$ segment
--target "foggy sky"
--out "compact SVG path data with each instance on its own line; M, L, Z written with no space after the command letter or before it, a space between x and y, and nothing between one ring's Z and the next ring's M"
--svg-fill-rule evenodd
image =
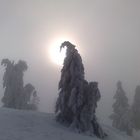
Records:
M0 0L0 60L3 58L8 58L16 61L22 59L26 61L29 67L27 72L25 72L25 83L30 82L35 86L41 99L40 108L42 111L53 112L54 106L58 93L57 87L59 80L61 67L52 63L49 57L48 50L51 41L55 38L67 35L75 39L74 43L79 47L85 68L87 81L98 81L100 90L102 95L102 98L99 104L98 112L101 119L108 116L111 112L112 98L115 93L116 87L116 82L121 79L124 89L131 100L133 99L135 87L140 83L140 39L140 0L68 0L4 0ZM3 69L0 65L0 87L1 97L3 96L2 81Z

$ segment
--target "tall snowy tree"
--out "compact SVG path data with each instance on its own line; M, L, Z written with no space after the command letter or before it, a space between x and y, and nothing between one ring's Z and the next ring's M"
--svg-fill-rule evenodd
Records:
M4 95L2 99L3 105L5 107L19 109L27 109L27 104L30 99L30 94L34 91L35 93L35 89L31 84L27 84L24 88L24 84L23 79L24 73L27 69L27 65L26 62L21 60L16 63L12 62L8 59L3 59L1 63L1 65L4 65L5 69L5 70L4 74L3 79Z
M65 47L67 47L66 54L66 58L65 58L63 67L61 71L61 78L59 84L59 96L56 103L56 115L57 113L56 120L58 121L69 127L74 128L80 132L86 132L92 135L93 134L101 138L105 137L106 135L98 123L95 115L95 111L97 106L97 102L99 101L100 97L100 93L98 87L98 83L96 82L92 82L88 83L85 79L84 74L84 68L81 57L77 50L75 45L72 44L68 41L66 41L61 45L60 50Z
M139 85L136 87L134 99L132 107L133 117L134 128L137 130L140 130L140 85Z
M13 84L12 88L13 88L12 90L14 94L15 108L18 109L23 109L24 102L23 97L24 99L24 84L23 79L24 73L27 69L28 68L26 62L21 60L19 61L18 62L18 63L14 65L13 80Z
M117 90L115 95L114 98L116 100L114 104L113 105L113 113L110 117L110 118L112 121L112 126L122 131L125 131L128 135L132 135L133 130L132 129L132 121L131 117L132 117L130 109L128 102L128 99L125 92L122 87L122 83L119 81L117 84Z
M27 69L27 65L26 62L20 60L17 64L14 64L14 62L11 62L11 61L7 59L3 59L1 63L2 66L3 64L5 68L5 72L3 78L3 86L5 90L4 93L4 98L3 96L2 101L4 105L4 107L14 108L21 109L22 107L23 101L22 103L23 91L23 75L24 71L28 70Z
M4 90L4 95L2 99L2 101L4 105L4 107L9 107L14 108L14 101L13 97L14 93L12 92L13 78L14 66L14 62L12 62L8 59L4 59L1 61L1 65L4 65L5 69L4 75L3 78L3 87L5 91Z

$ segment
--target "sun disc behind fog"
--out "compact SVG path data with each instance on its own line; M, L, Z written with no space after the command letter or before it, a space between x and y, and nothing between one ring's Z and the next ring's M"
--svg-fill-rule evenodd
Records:
M65 58L66 56L66 47L64 47L60 52L60 47L61 45L65 40L60 39L60 40L55 41L51 44L50 49L50 53L49 51L50 55L50 58L53 63L57 65L62 66Z

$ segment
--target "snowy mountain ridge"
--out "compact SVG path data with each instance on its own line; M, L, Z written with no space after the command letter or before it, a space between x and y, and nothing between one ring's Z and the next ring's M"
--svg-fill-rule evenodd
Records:
M83 134L79 134L73 131L68 129L61 125L56 122L53 114L43 113L39 112L27 111L22 111L11 109L4 108L0 108L0 140L100 140L96 137L86 136ZM125 134L121 133L115 129L109 126L105 125L103 127L106 132L107 132L108 135L109 136L104 139L107 140L134 140L134 138L126 136Z

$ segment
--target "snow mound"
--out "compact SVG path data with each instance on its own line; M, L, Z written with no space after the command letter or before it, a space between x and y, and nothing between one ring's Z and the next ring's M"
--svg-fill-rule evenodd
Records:
M99 140L98 138L94 137L86 136L82 134L79 134L62 126L56 122L53 114L41 113L42 112L25 111L21 111L12 109L0 108L0 140ZM111 127L103 125L104 129L107 133L109 136L104 139L107 140L134 140L133 138L129 137L122 133Z

